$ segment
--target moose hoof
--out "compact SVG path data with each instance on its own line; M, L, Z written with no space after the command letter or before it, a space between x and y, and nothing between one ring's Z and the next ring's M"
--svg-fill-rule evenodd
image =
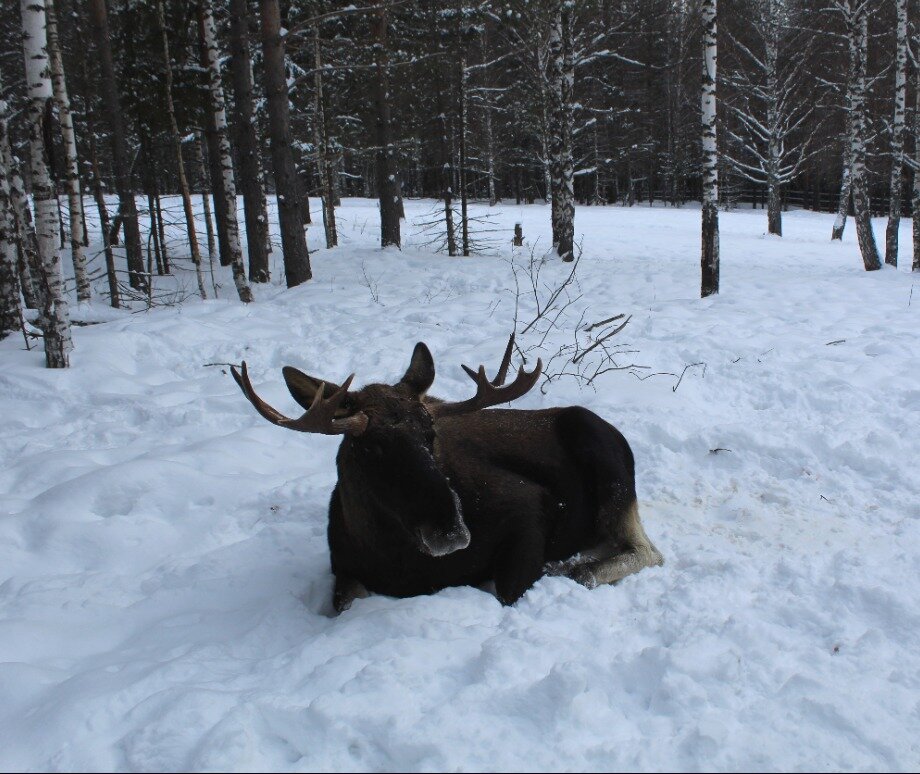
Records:
M335 590L333 596L333 606L337 614L339 614L349 609L356 599L362 599L368 597L369 593L365 587L359 581L349 580L342 582L337 580Z
M575 569L570 575L573 580L589 589L593 589L597 587L598 581L593 571L587 567L582 566Z

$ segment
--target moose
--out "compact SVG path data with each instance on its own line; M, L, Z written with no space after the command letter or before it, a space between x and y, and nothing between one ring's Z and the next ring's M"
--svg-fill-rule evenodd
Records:
M434 359L425 343L416 344L408 369L396 385L370 384L352 392L353 373L340 385L315 378L287 365L282 374L293 399L306 411L298 418L287 418L258 397L252 386L245 362L231 370L237 384L262 417L280 427L303 432L344 436L336 458L338 477L329 505L328 538L334 582L333 607L340 613L371 592L400 597L432 593L444 587L492 583L502 604L514 604L542 575L566 575L589 588L615 582L646 567L663 564L663 558L644 532L637 506L634 457L626 439L616 428L585 408L576 406L533 410L490 408L520 398L536 385L543 363L527 373L522 365L512 383L505 384L513 343L512 335L497 376L490 382L482 365L477 371L461 366L477 385L474 397L458 402L443 401L426 394L435 379Z

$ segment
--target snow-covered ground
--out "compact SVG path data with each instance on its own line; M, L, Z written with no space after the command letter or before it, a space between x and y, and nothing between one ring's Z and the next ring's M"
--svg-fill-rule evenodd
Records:
M830 215L786 213L783 239L766 236L763 210L721 214L722 295L699 300L699 210L578 208L576 231L585 246L572 306L545 344L546 353L569 341L582 310L585 323L622 313L633 317L616 341L632 352L619 361L648 368L606 373L589 389L565 378L520 400L521 408L582 403L619 427L635 449L641 510L648 534L666 556L666 565L591 591L563 578L542 579L515 607L504 608L483 589L458 588L404 601L375 595L333 618L325 526L337 439L286 432L258 418L220 363L248 360L255 387L271 402L293 413L279 370L288 363L336 381L355 370L358 382L398 379L417 340L429 343L439 370L433 393L459 399L471 393L459 363L498 363L514 314L510 235L517 220L538 255L547 244L548 208L503 206L494 212L498 255L456 260L423 251L419 234L401 251L379 251L375 203L348 199L339 212L342 247L318 251L321 227L310 229L315 281L293 290L260 287L253 305L235 302L229 275L219 272L222 299L111 314L100 301L73 316L110 321L75 329L71 370L46 371L41 353L14 336L0 344L0 764L3 770L314 770L725 769L916 770L920 757L920 286L908 271L863 272L850 222L843 245L830 243ZM185 262L159 289L161 301L196 287ZM410 235L434 203L407 202ZM557 283L569 269L552 262L541 276ZM909 223L901 241L909 265ZM518 253L519 278L531 251Z

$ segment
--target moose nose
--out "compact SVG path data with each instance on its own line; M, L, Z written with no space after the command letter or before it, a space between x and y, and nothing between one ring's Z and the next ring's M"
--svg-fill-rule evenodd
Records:
M470 543L471 536L469 530L461 519L449 530L445 532L426 526L419 528L419 537L425 552L434 557L444 556L466 548Z

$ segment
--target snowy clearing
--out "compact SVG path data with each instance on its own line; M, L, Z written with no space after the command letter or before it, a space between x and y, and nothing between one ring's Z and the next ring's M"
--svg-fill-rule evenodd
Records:
M622 313L633 317L618 339L653 378L611 371L585 390L565 378L520 400L520 409L581 403L616 425L634 447L642 521L667 564L591 592L564 578L543 579L514 607L504 608L485 590L462 587L404 601L375 595L333 618L325 527L338 439L285 432L258 418L221 364L247 359L256 389L270 402L293 413L279 370L288 363L336 381L356 371L356 383L398 380L417 340L429 344L439 371L432 393L458 400L472 393L459 363L497 365L513 320L510 230L520 220L529 244L548 247L549 211L541 206L495 208L498 256L454 260L418 249L425 236L410 237L404 251L380 251L376 202L346 199L339 213L341 248L316 251L322 227L309 231L315 280L296 289L256 287L257 304L235 301L228 269L220 269L223 298L132 313L107 310L102 277L94 286L99 301L72 316L109 322L76 328L70 370L47 371L40 348L27 353L15 335L0 343L0 765L5 770L668 770L916 770L920 760L920 282L907 271L863 272L851 221L842 245L829 242L832 215L787 212L784 238L767 237L763 210L721 213L722 295L699 300L699 209L578 208L575 237L585 241L576 292L584 296L545 343L549 352L566 340L586 304L590 321ZM410 201L403 233L411 234L436 203ZM159 283L164 292L195 285L185 261L178 279ZM552 263L542 276L557 282L569 269ZM910 251L909 220L902 224L902 254ZM274 250L275 281L281 283L280 250Z

